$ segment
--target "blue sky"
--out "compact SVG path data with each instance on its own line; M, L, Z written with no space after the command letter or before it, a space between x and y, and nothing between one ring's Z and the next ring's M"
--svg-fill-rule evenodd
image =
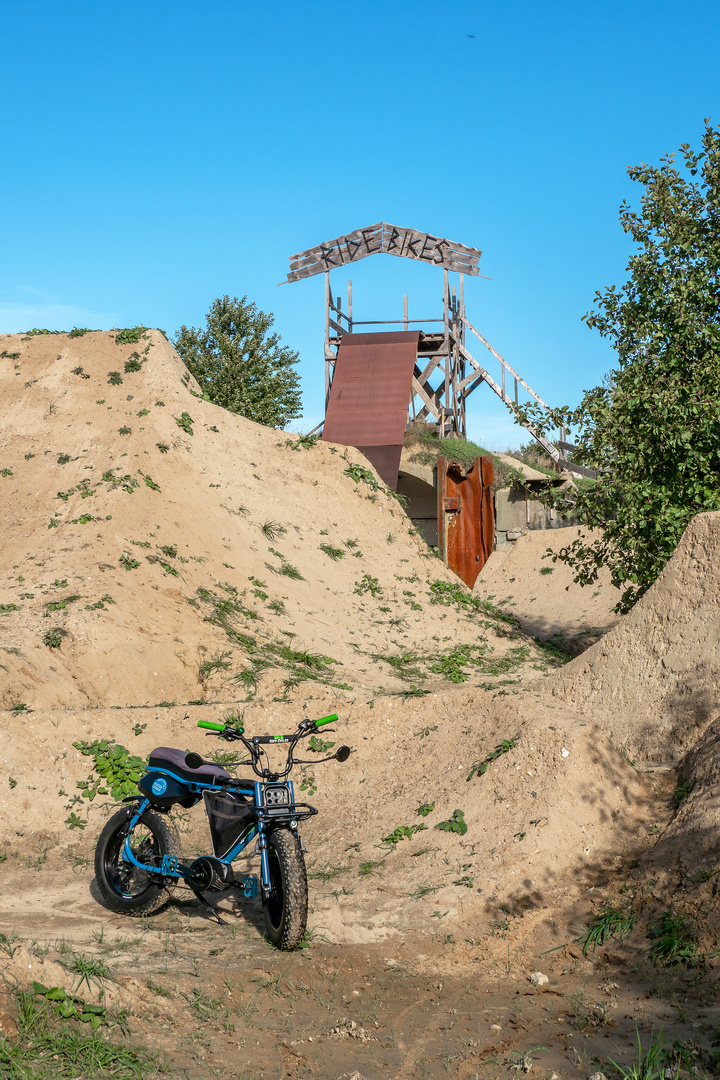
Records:
M626 166L657 159L686 141L698 145L704 116L720 122L720 5L715 2L505 2L276 2L128 0L120 5L71 0L6 0L0 9L3 60L0 87L0 332L146 324L174 333L182 324L199 325L215 296L243 294L274 315L284 343L299 351L307 430L323 416L323 278L281 286L289 254L382 219L482 248L481 277L467 281L468 317L550 404L572 404L614 364L609 346L580 322L598 288L622 281L630 249L616 218L622 198L639 203L640 190L626 178ZM332 273L334 291L343 292L352 276L356 318L399 318L405 291L415 317L440 315L442 271L383 254ZM484 386L470 399L469 435L497 450L526 440Z

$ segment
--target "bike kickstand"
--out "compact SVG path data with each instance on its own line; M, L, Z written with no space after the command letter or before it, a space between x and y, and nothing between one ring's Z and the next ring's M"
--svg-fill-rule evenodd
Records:
M200 892L190 886L191 890L201 904L208 908L213 918L221 925L225 926L229 925L227 921L223 919L202 895Z

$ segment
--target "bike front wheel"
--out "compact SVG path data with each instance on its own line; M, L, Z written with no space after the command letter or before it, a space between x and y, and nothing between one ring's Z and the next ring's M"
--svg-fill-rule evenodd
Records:
M128 834L128 823L135 810L134 806L132 810L122 809L110 818L99 837L95 854L95 875L99 891L106 906L116 912L132 915L144 915L156 910L166 901L166 893L162 879L127 862L122 853ZM164 855L181 857L181 847L177 832L164 817L152 811L146 811L129 835L130 849L137 860L146 864L159 866Z
M267 845L271 890L270 896L263 900L266 936L276 948L289 951L298 947L304 936L307 924L308 897L306 868L299 838L287 828L277 828L267 838Z

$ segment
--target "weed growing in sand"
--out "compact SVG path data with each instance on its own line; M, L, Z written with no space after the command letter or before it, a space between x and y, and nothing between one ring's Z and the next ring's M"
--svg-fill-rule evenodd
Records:
M698 960L697 946L692 934L689 920L681 916L673 915L672 911L666 911L660 915L659 920L648 930L648 937L652 942L650 950L650 959L655 965L676 966L683 962L694 963Z
M169 445L162 443L155 444L161 453L167 453L170 449Z
M346 872L351 868L348 866L337 866L333 867L327 866L325 869L312 871L307 874L308 879L319 880L324 884L333 879L342 873Z
M307 749L313 752L323 754L327 754L336 745L334 741L326 741L314 735L308 739Z
M66 454L60 454L57 459L57 465L63 465L67 463L71 460L70 455Z
M105 1006L89 1004L77 995L68 993L60 987L49 988L38 982L33 982L33 992L39 997L43 997L53 1005L53 1010L56 1016L64 1020L73 1018L85 1023L89 1023L91 1030L95 1031L107 1021L107 1010Z
M146 556L146 560L150 563L160 565L166 573L172 576L179 576L179 571L174 566L153 555Z
M127 425L123 425L122 427L117 430L120 435L128 435L132 433L132 429Z
M77 787L82 791L82 797L91 801L98 795L111 795L114 799L119 800L134 792L141 777L145 764L144 759L131 754L125 747L109 739L73 742L73 746L84 755L94 758L95 777L91 772L86 781L77 781Z
M117 371L108 372L108 377L107 382L111 385L121 385L123 381L122 375Z
M124 365L124 369L125 373L132 373L140 371L142 366L142 362L138 353L134 352Z
M372 659L376 661L384 661L392 667L397 677L404 680L416 679L420 680L424 677L422 673L416 666L418 659L411 654L406 653L393 656L384 656L381 654L372 654Z
M13 470L8 468L3 468L0 472L0 476L4 477L13 476Z
M14 611L20 610L19 606L13 603L9 603L5 604L0 604L0 613L8 613Z
M410 839L415 833L428 829L424 822L416 825L406 826L401 825L396 828L386 836L381 839L383 843L393 846L397 844L403 839Z
M483 600L473 596L465 586L458 582L446 582L438 579L430 584L429 588L430 602L434 604L441 604L445 606L455 606L458 611L462 611L469 616L473 615L486 614L497 620L510 624L515 628L519 628L519 622L515 617L506 613L491 603L491 599Z
M481 776L486 772L489 765L504 754L509 752L517 746L520 736L503 740L482 760L474 763L466 779L468 781L475 775Z
M116 331L115 342L116 345L122 345L135 344L139 342L141 338L145 335L146 327L140 325L132 328L125 328Z
M383 866L385 862L385 859L377 861L368 860L359 865L358 872L360 876L369 876L377 869Z
M317 787L316 781L313 775L305 774L299 787L301 791L307 791L309 797L312 797L316 793Z
M345 553L342 549L333 547L330 544L324 543L319 546L320 550L330 557L333 561L337 561L343 558Z
M9 937L4 934L0 934L0 949L12 958L17 950L21 946L13 944L17 939L17 933L13 930Z
M435 829L443 831L457 833L462 835L467 832L467 825L464 819L464 814L462 810L456 809L453 813L450 819L439 823L434 826Z
M75 602L81 598L79 595L71 595L61 600L50 602L46 605L46 610L48 613L59 610L65 609L69 603Z
M84 368L81 366L77 366L70 372L74 375L79 376L85 379L89 379L90 375L84 372Z
M298 569L291 564L284 561L279 573L280 575L288 577L294 580L305 580Z
M107 980L111 978L111 971L100 957L89 957L82 954L74 954L69 962L63 964L69 971L78 975L78 981L73 989L78 990L84 982L91 992L93 983L100 989L102 979Z
M268 608L277 614L285 614L286 610L283 601L279 600L273 600L268 603Z
M620 942L635 928L636 918L633 913L606 906L594 918L583 935L577 940L582 946L583 954L586 955L591 945L594 953L598 945L603 945L608 938L617 936Z
M417 808L416 812L418 816L427 817L434 809L434 803L425 803Z
M682 805L694 787L694 780L688 780L677 787L673 793L672 800L674 808L677 809Z
M279 523L271 520L267 520L263 524L255 523L263 534L265 538L272 542L279 538L281 538L286 534L287 529Z
M50 648L59 648L64 637L67 636L67 632L64 628L56 627L44 633L42 640L45 645Z
M354 594L363 595L369 592L374 599L383 595L384 591L377 578L365 573L360 581L355 582Z
M183 412L179 418L175 417L176 424L187 434L191 436L194 434L192 424L193 426L194 421L187 412Z
M344 475L350 478L356 483L362 482L370 486L371 490L376 491L380 488L380 484L370 469L359 464L349 464L344 471Z
M656 1037L653 1029L650 1034L650 1044L644 1053L639 1032L636 1029L637 1041L637 1053L635 1059L627 1068L620 1065L611 1059L611 1063L617 1072L620 1080L662 1080L669 1076L674 1080L679 1076L679 1068L673 1059L675 1055L664 1040L662 1028Z
M139 485L138 481L128 474L121 477L115 476L111 469L102 474L101 480L113 485L113 489L120 487L131 495Z
M205 661L199 665L198 674L198 681L203 685L210 676L217 672L229 669L231 665L228 658L232 655L230 651L216 653L212 659Z
M310 449L314 447L318 441L320 437L318 434L300 435L297 440L287 440L285 444L286 446L295 451L299 451L302 449Z
M409 898L415 900L423 898L439 890L442 886L421 885L413 892L408 894Z

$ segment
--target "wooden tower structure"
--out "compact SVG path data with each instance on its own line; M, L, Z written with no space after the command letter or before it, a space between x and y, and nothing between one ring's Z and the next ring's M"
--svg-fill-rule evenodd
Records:
M573 448L565 442L565 431L560 432L559 448L537 432L532 424L519 421L514 408L528 396L547 410L547 404L469 321L465 308L465 275L478 276L481 250L415 230L379 222L291 256L288 283L322 273L325 277L325 405L327 410L340 347L348 335L384 332L420 330L407 409L407 420L435 422L440 438L453 434L466 438L466 405L469 395L485 382L529 433L560 467L567 467L578 473L587 471L567 461L563 452ZM385 253L428 263L443 269L443 313L433 318L414 319L408 316L408 297L404 297L402 319L358 321L353 316L352 281L348 281L347 302L344 310L341 295L332 295L330 271L376 253ZM474 357L468 345L474 337L500 367L496 377ZM451 284L450 274L457 273L459 280Z

